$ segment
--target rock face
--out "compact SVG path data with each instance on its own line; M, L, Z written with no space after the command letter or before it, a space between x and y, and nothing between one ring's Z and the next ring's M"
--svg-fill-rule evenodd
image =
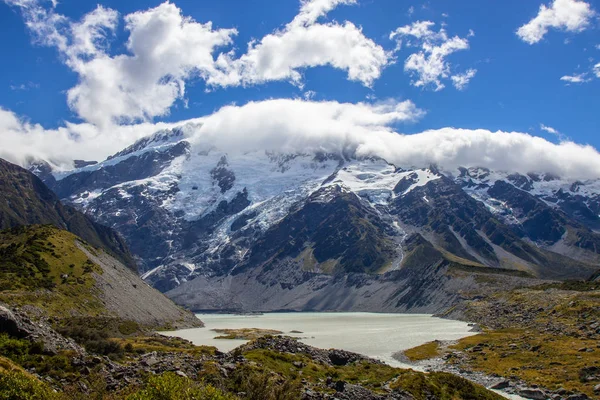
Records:
M284 154L261 151L224 152L209 144L191 140L198 127L191 125L161 132L140 141L103 162L67 172L49 174L37 169L51 187L64 199L95 220L121 232L138 261L145 280L183 304L200 309L238 309L241 303L262 309L355 309L418 310L435 309L459 298L458 290L476 285L467 275L481 273L506 276L505 281L517 279L587 279L595 273L600 259L600 236L594 230L600 227L600 181L569 182L547 174L518 175L474 168L445 171L427 165L422 168L394 166L379 158L358 157L352 149L331 155L317 152ZM383 290L384 298L371 299L376 290ZM457 279L456 268L468 274ZM411 301L406 293L418 297Z
M55 354L61 351L73 351L77 354L81 355L85 353L84 349L72 340L64 337L58 333L47 324L32 321L26 314L11 310L9 307L0 303L0 333L5 333L10 336L29 340L33 342L41 343L45 353Z

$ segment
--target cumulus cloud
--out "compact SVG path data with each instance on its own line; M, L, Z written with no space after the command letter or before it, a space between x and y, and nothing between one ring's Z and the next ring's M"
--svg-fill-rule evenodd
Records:
M593 71L596 77L599 78L600 78L600 63L596 64L593 68Z
M237 59L230 47L237 33L236 29L215 29L211 22L201 23L183 15L182 11L173 3L165 2L156 7L124 16L124 27L129 36L126 45L127 53L112 55L108 48L119 25L120 17L117 11L99 6L76 23L59 14L43 0L3 0L8 4L19 8L37 43L57 48L68 67L79 75L79 83L67 91L68 104L83 120L103 127L113 123L130 123L167 115L177 100L185 100L186 82L197 77L204 80L209 87L219 87L261 84L269 81L286 80L302 87L302 69L319 66L328 66L346 71L349 79L370 87L391 60L391 55L373 41L365 37L360 28L351 23L316 23L337 6L355 4L357 0L302 0L298 15L284 28L248 44L248 51Z
M397 44L396 50L400 51L403 47L420 49L405 59L404 70L413 77L411 84L417 87L431 87L436 91L442 90L446 85L441 81L450 78L457 89L463 90L471 79L475 76L476 70L470 69L465 72L452 75L451 64L447 61L447 57L458 51L469 49L469 41L465 38L461 38L457 36L449 37L444 27L437 31L431 30L435 23L431 21L418 21L411 24L398 28L390 34L390 39L396 40ZM475 34L470 30L469 37Z
M9 4L19 7L36 43L56 47L64 59L65 64L79 75L79 83L67 91L67 100L70 107L84 120L99 126L106 126L115 122L128 122L144 120L168 114L170 108L177 99L183 98L185 91L185 81L196 76L205 77L216 72L215 60L212 55L215 49L232 43L232 37L237 33L235 29L213 29L211 22L202 24L182 15L181 10L172 3L166 2L154 8L124 16L125 28L130 34L126 45L128 53L111 56L107 49L119 22L119 14L114 10L99 6L76 23L56 12L45 3L35 0L3 0Z
M518 29L516 33L520 39L529 44L539 43L548 32L550 28L574 33L581 32L589 27L593 18L596 14L589 3L579 0L555 0L549 5L542 4L536 17Z
M361 28L348 21L341 24L336 22L318 23L317 21L340 4L355 4L357 0L303 0L299 14L282 29L266 36L258 41L250 42L246 53L236 59L234 53L220 54L218 62L221 73L210 76L206 83L215 86L253 85L278 80L286 80L302 87L302 70L309 67L327 66L346 71L350 80L359 82L369 88L381 75L383 69L391 62L392 54L386 51L379 45L364 35Z
M527 133L446 128L408 135L398 133L398 124L416 121L425 114L411 102L356 103L320 102L297 99L274 99L238 106L226 106L212 114L192 122L197 125L190 139L195 146L213 145L230 152L254 150L266 150L286 152L324 151L329 152L354 152L359 156L379 156L401 167L422 167L435 163L448 171L460 166L482 166L497 170L521 172L550 172L567 178L578 179L598 178L600 174L600 153L592 147L565 141L556 144ZM99 159L128 145L135 136L146 135L157 129L173 126L169 124L146 124L118 128L124 131L98 133L97 128L88 124L68 125L57 130L46 131L42 127L24 122L8 111L0 110L0 144L0 156L21 163L30 156L54 160L63 160L77 158Z

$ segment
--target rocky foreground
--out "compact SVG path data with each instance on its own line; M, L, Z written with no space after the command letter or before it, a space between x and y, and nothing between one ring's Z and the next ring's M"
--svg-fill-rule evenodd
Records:
M97 399L311 399L373 400L378 399L481 399L500 400L499 396L458 376L442 372L424 373L393 368L378 361L345 351L316 349L291 338L267 336L255 340L229 353L222 353L211 347L198 347L180 339L137 333L116 338L98 338L99 342L106 342L102 348L89 339L95 333L88 329L85 334L69 331L77 340L67 337L40 320L34 320L20 311L2 307L0 313L0 389L0 399L78 399L92 397Z

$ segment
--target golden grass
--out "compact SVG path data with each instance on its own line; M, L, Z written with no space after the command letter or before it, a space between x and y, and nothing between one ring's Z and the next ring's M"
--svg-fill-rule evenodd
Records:
M441 353L440 344L438 341L432 341L416 347L403 351L403 353L410 361L415 362L431 359L437 357L439 357Z
M212 331L223 335L215 336L215 339L242 340L253 340L264 336L273 335L279 335L284 333L281 331L269 329L249 328L241 328L239 329L213 329Z

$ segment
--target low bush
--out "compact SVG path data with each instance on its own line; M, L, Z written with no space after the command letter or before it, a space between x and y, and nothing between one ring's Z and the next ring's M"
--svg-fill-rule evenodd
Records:
M154 376L150 378L145 386L136 393L127 396L127 400L234 400L238 398L222 391L212 386L196 382L169 372L158 376Z
M46 384L24 371L9 360L4 358L0 357L0 400L57 400L61 397L56 393Z

